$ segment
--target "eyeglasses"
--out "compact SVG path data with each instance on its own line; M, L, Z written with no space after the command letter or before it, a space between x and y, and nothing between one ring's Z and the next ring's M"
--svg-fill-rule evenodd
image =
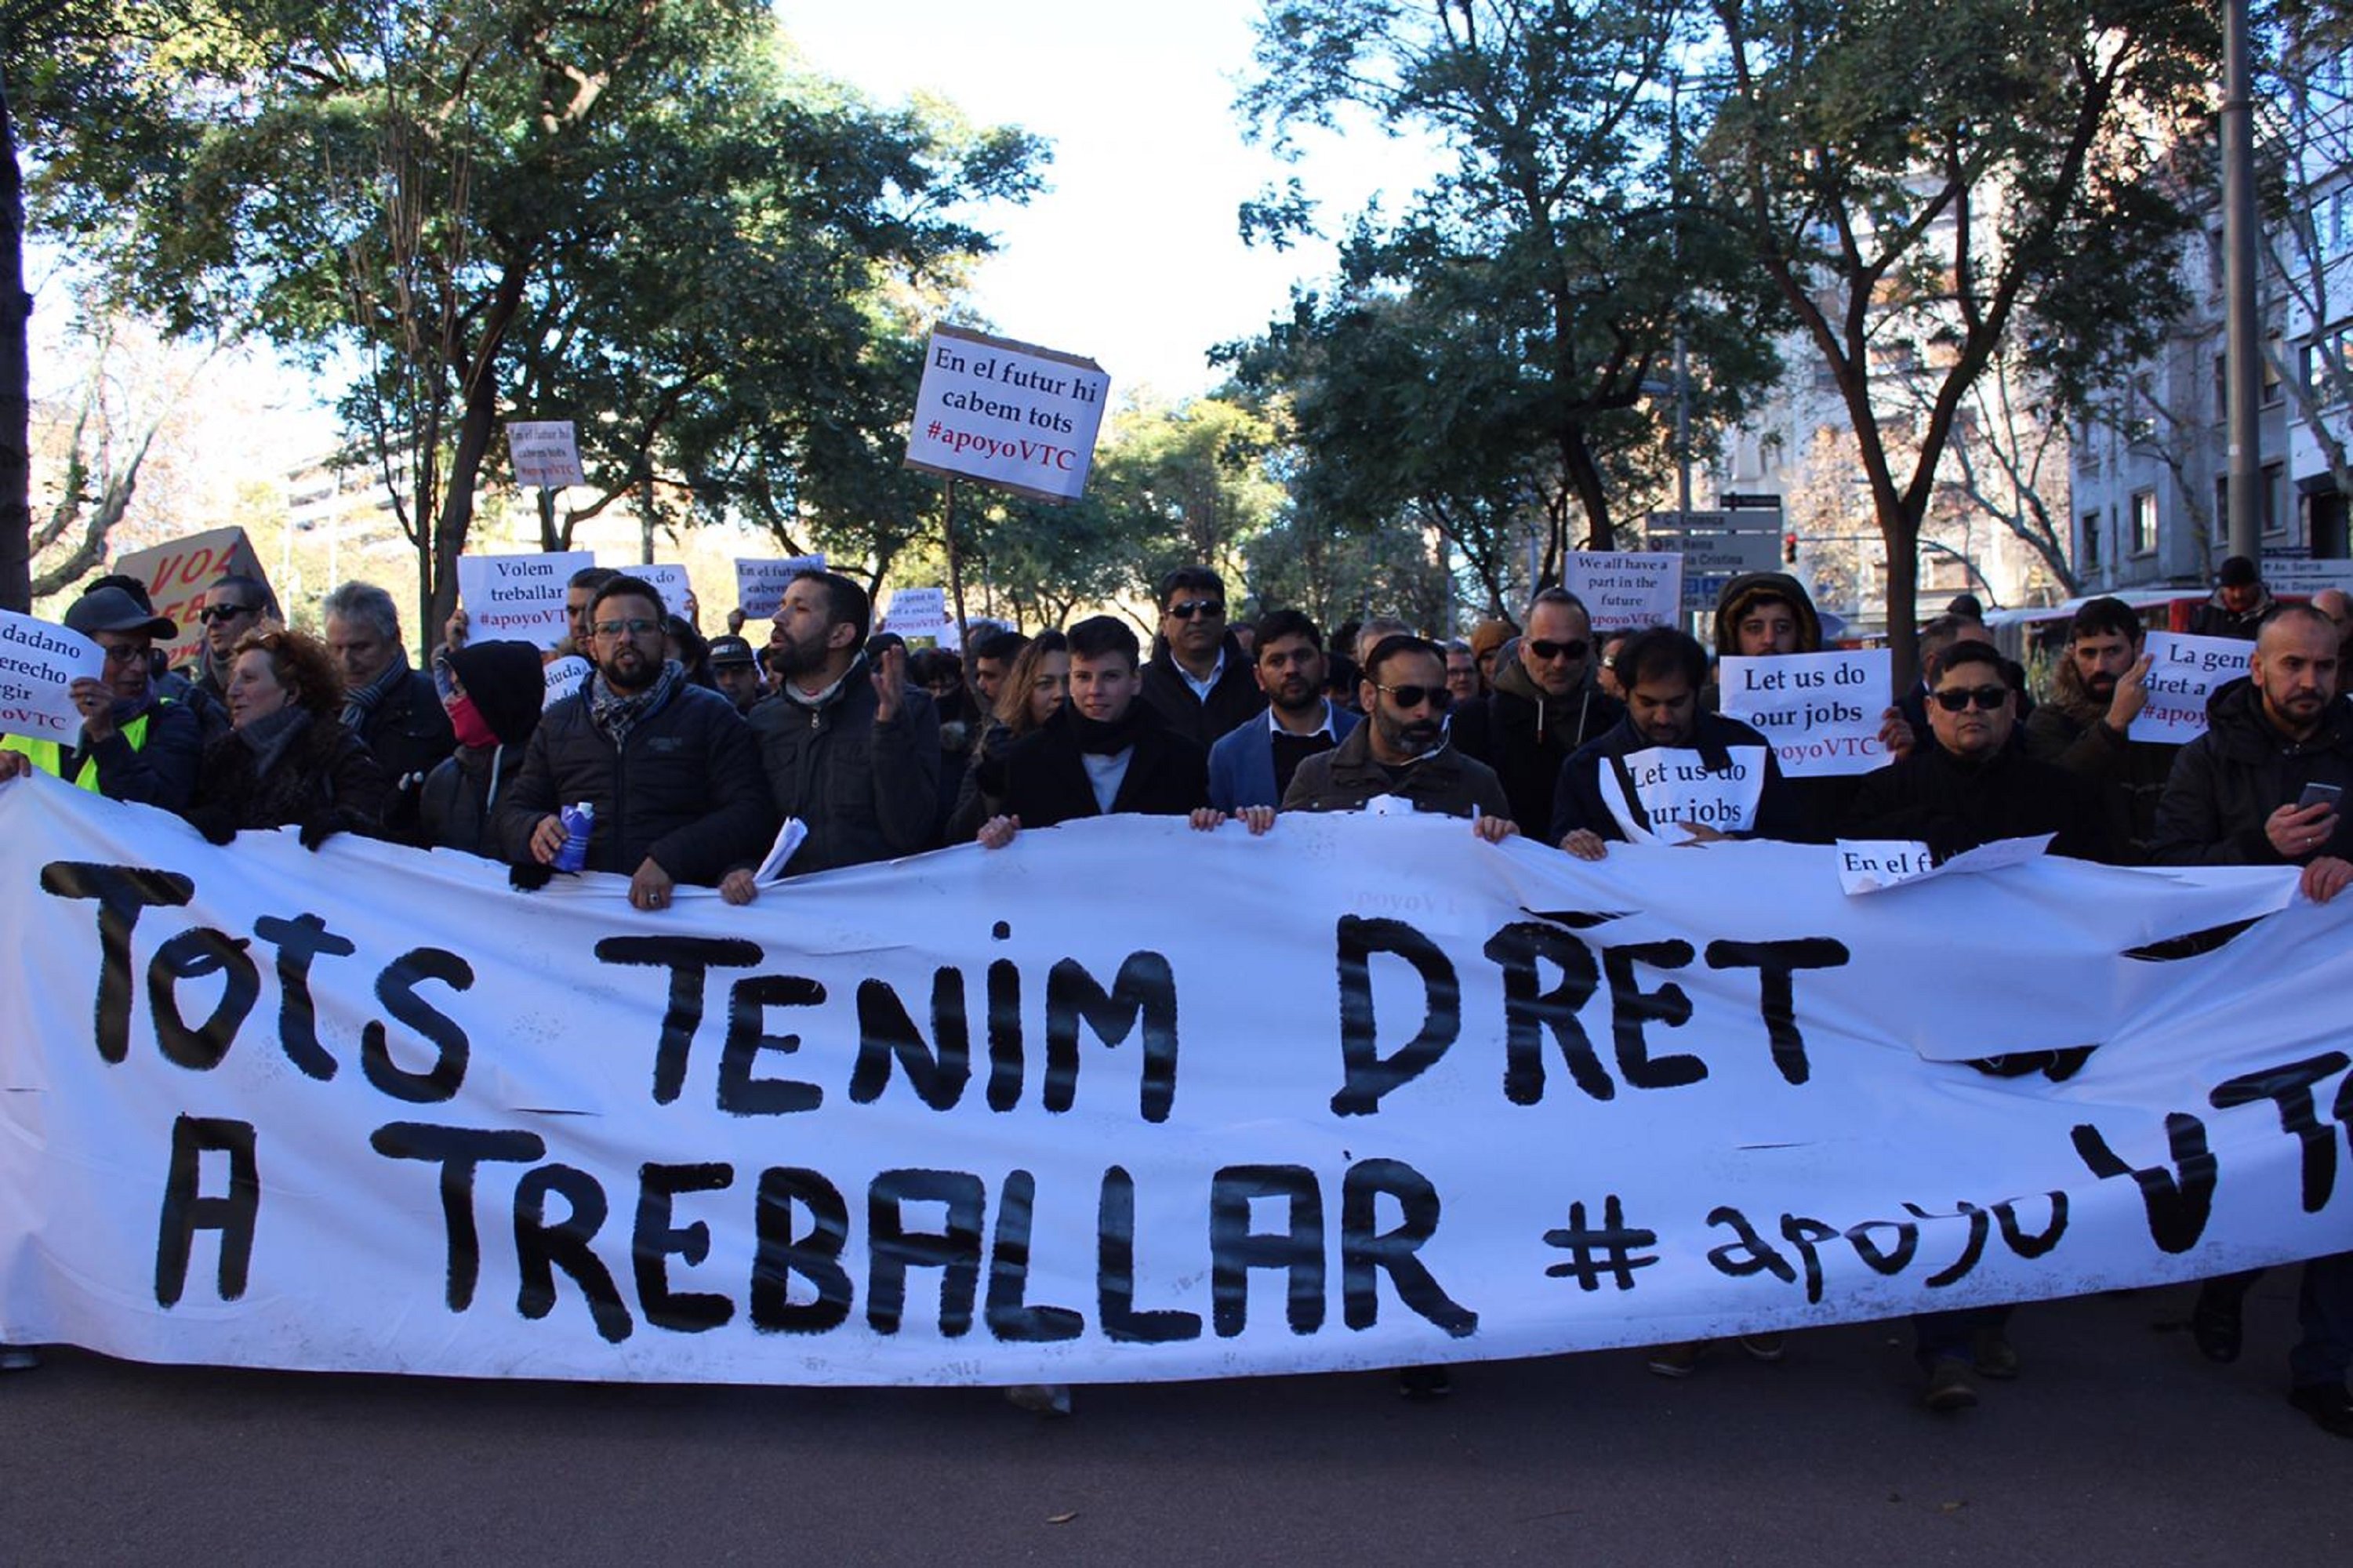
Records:
M1376 689L1395 698L1399 708L1409 710L1421 707L1426 704L1441 713L1450 710L1455 700L1454 694L1443 686L1426 687L1418 685L1388 686L1375 682Z
M149 652L150 646L145 640L130 644L104 647L105 661L111 665L122 665L145 660Z
M1548 662L1557 659L1577 660L1585 658L1588 651L1589 644L1583 640L1555 642L1544 640L1531 640L1525 645L1537 660Z
M239 605L210 604L198 610L198 619L207 625L260 612L260 606L249 606Z
M1182 620L1190 620L1200 615L1213 619L1222 617L1225 613L1225 603L1216 600L1187 600L1172 604L1166 612L1169 616Z
M622 620L596 621L593 629L596 635L609 637L626 635L640 637L653 634L662 630L662 623L657 619L646 618L630 618Z
M1974 688L1958 688L1935 690L1930 694L1940 707L1949 712L1960 712L1973 703L1981 710L1995 710L2009 703L2011 693L2006 686L1987 685Z

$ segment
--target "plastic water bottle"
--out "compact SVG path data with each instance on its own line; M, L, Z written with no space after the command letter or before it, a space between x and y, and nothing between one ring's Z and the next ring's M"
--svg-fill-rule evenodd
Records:
M584 869L595 816L593 803L584 801L559 811L559 820L567 836L553 864L554 870L576 873Z

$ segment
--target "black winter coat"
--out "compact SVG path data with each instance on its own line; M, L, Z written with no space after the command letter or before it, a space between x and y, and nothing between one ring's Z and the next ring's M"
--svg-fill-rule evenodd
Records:
M2260 689L2243 676L2219 688L2208 700L2209 732L2182 745L2158 806L2153 861L2162 864L2265 865L2304 864L2322 856L2353 859L2353 709L2342 697L2328 704L2316 734L2303 742L2290 741L2263 716ZM2295 804L2307 783L2335 784L2347 793L2338 804L2335 831L2322 846L2291 862L2278 853L2264 832L2264 823L2278 807Z
M456 748L456 737L430 675L415 669L394 685L356 731L397 793L384 816L387 836L410 843L424 843L417 814L418 795L425 776Z
M1269 700L1257 685L1250 658L1229 632L1224 640L1224 666L1206 700L1197 696L1176 663L1164 637L1155 640L1153 658L1140 668L1141 692L1174 735L1189 741L1204 752L1227 732L1263 712Z
M493 859L504 858L503 842L493 801L502 794L525 758L522 746L500 745L491 747L460 747L427 774L419 795L419 828L427 847L455 849Z
M376 836L393 795L390 781L363 743L333 716L312 715L266 773L257 773L258 755L235 731L214 741L205 752L186 818L211 837L227 831L259 830L295 825L308 831L356 831Z
M1635 726L1630 717L1622 720L1599 739L1579 749L1560 769L1546 843L1556 845L1572 831L1586 828L1606 840L1623 841L1626 835L1609 806L1600 784L1601 772L1625 757L1653 748L1657 743ZM1713 772L1730 766L1731 747L1762 747L1765 758L1765 775L1752 827L1737 837L1788 840L1798 838L1805 824L1789 781L1780 773L1773 744L1749 725L1716 713L1698 712L1692 745L1686 749ZM1640 809L1630 790L1630 803Z
M776 816L800 817L808 834L789 867L797 875L914 854L933 847L940 815L937 711L928 693L914 686L903 686L899 711L890 725L877 722L879 702L866 662L855 663L829 702L813 710L784 693L755 705L749 718Z
M2105 816L2088 784L2054 765L2032 760L2017 745L2007 745L1985 763L1957 759L1925 731L1909 757L1866 775L1844 825L1843 837L1924 841L1941 859L1999 839L2054 834L2048 853L2111 863L2119 858Z
M1039 729L1018 741L1000 757L981 763L979 788L1026 829L1050 826L1067 820L1101 815L1066 705ZM1149 714L1136 731L1133 753L1112 805L1112 814L1184 815L1208 805L1207 754L1201 747L1150 721Z
M1572 719L1566 724L1543 722L1543 707L1528 696L1500 689L1455 710L1448 738L1467 755L1486 764L1500 779L1521 833L1538 842L1558 842L1546 836L1551 825L1563 765L1577 749L1605 734L1625 716L1624 706L1589 682L1568 700Z
M730 870L757 865L776 826L752 731L727 700L706 689L682 684L667 702L635 723L617 750L592 721L586 695L565 697L543 713L513 784L504 788L496 809L505 858L528 863L533 830L541 819L579 801L592 802L596 815L586 858L586 868L630 877L649 857L677 882L714 886Z

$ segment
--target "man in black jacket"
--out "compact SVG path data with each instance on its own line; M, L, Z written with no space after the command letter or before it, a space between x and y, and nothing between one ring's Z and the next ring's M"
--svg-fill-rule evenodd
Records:
M2342 792L2353 786L2353 710L2340 696L2339 640L2333 622L2309 606L2290 605L2276 608L2259 631L2247 678L2226 684L2209 700L2209 732L2183 746L2158 806L2157 858L2160 863L2299 865L2302 891L2316 902L2327 902L2353 882L2353 819L2342 808ZM2305 1268L2299 1293L2300 1342L2290 1353L2291 1402L2324 1430L2353 1437L2353 1397L2346 1384L2353 1359L2353 1251L2313 1259ZM2242 1301L2260 1270L2210 1279L2201 1290L2190 1322L2200 1352L2220 1363L2235 1360L2240 1350Z
M557 813L562 806L587 801L594 808L586 868L630 876L629 902L642 910L665 908L677 882L715 887L730 871L756 865L775 827L753 732L718 693L689 684L681 666L663 659L662 605L658 589L622 574L596 590L589 616L596 670L582 690L550 706L531 739L521 772L498 805L509 858L551 867L568 838ZM729 889L730 902L748 902L744 890Z
M2262 581L2259 568L2249 557L2234 555L2223 560L2217 573L2216 588L2211 596L2191 615L2189 635L2253 640L2275 603Z
M411 668L402 639L398 612L390 595L378 586L353 581L333 590L322 604L326 644L346 679L343 722L364 742L396 792L383 823L387 836L402 842L422 843L417 802L424 776L456 748L456 738L430 677Z
M1158 601L1163 615L1153 659L1141 669L1141 695L1161 717L1166 728L1205 752L1219 737L1262 712L1268 701L1256 681L1250 658L1228 629L1228 605L1221 579L1208 566L1189 566L1172 571L1161 582Z
M1934 744L1918 744L1905 760L1867 774L1843 825L1844 837L1922 841L1941 859L1998 839L2053 834L2051 853L2105 861L2117 858L2106 822L2087 783L2052 765L2035 761L2010 744L2018 707L1999 651L1990 643L1963 639L1947 645L1929 661L1924 707Z
M976 840L987 848L1002 848L1025 826L1035 829L1092 815L1133 814L1188 816L1198 827L1214 827L1219 816L1208 808L1206 751L1166 728L1150 704L1139 700L1138 641L1133 630L1113 616L1094 616L1073 625L1067 633L1071 662L1070 700L1043 724L999 758L982 763L981 789L1005 809L982 826Z
M865 652L871 615L870 595L858 584L837 573L805 569L790 581L776 613L770 643L785 676L777 697L754 708L750 721L776 814L799 818L808 834L789 867L797 875L903 856L930 848L938 820L941 758L936 711L929 695L907 683L904 645L887 647L876 660ZM750 888L749 876L730 881L740 891Z
M2128 727L2147 704L2150 660L2143 652L2144 628L2137 616L2120 599L2105 597L2090 600L2077 611L2049 697L2025 722L2023 739L2028 756L2062 767L2092 784L2109 819L2111 838L2131 861L2146 860L2154 841L2157 805L2179 748L2176 743L2131 739Z
M1647 815L1626 759L1651 751L1690 754L1682 761L1717 776L1753 765L1762 773L1753 810L1716 822L1685 822L1678 825L1695 840L1736 837L1797 837L1802 824L1797 800L1780 773L1772 744L1751 726L1702 708L1701 694L1706 677L1706 653L1694 637L1673 628L1657 627L1637 634L1620 648L1613 668L1629 698L1626 717L1601 737L1581 748L1563 766L1558 780L1549 840L1580 859L1601 860L1609 840L1625 841L1628 835L1610 806L1604 775L1613 775L1627 808L1639 818ZM1726 788L1726 800L1745 792Z
M1596 685L1589 614L1579 599L1556 585L1539 592L1531 603L1514 658L1497 660L1492 694L1456 713L1450 731L1454 744L1499 775L1521 832L1547 843L1561 767L1575 751L1603 734L1624 717L1624 707Z

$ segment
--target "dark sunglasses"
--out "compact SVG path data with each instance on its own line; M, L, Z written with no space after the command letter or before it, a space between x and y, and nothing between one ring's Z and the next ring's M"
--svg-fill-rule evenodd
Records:
M1988 685L1967 689L1938 689L1930 694L1940 707L1949 712L1960 712L1973 702L1979 710L1990 711L2000 708L2009 702L2011 691L2005 686Z
M1557 642L1543 640L1530 640L1526 645L1537 660L1549 662L1557 659L1576 660L1584 658L1588 651L1588 643L1582 640Z
M1225 612L1225 604L1217 600L1186 600L1170 605L1166 613L1172 617L1187 621L1199 616L1206 616L1212 618L1221 617Z
M1450 710L1455 700L1454 694L1444 686L1425 687L1418 685L1390 686L1375 683L1377 689L1388 693L1395 699L1400 708L1410 710L1428 704L1440 713Z
M662 630L662 622L648 618L629 618L625 620L608 620L596 622L593 629L596 635L610 637L625 634L632 636L645 636Z
M212 604L205 606L198 611L198 619L207 625L242 616L257 614L261 607L237 605Z

